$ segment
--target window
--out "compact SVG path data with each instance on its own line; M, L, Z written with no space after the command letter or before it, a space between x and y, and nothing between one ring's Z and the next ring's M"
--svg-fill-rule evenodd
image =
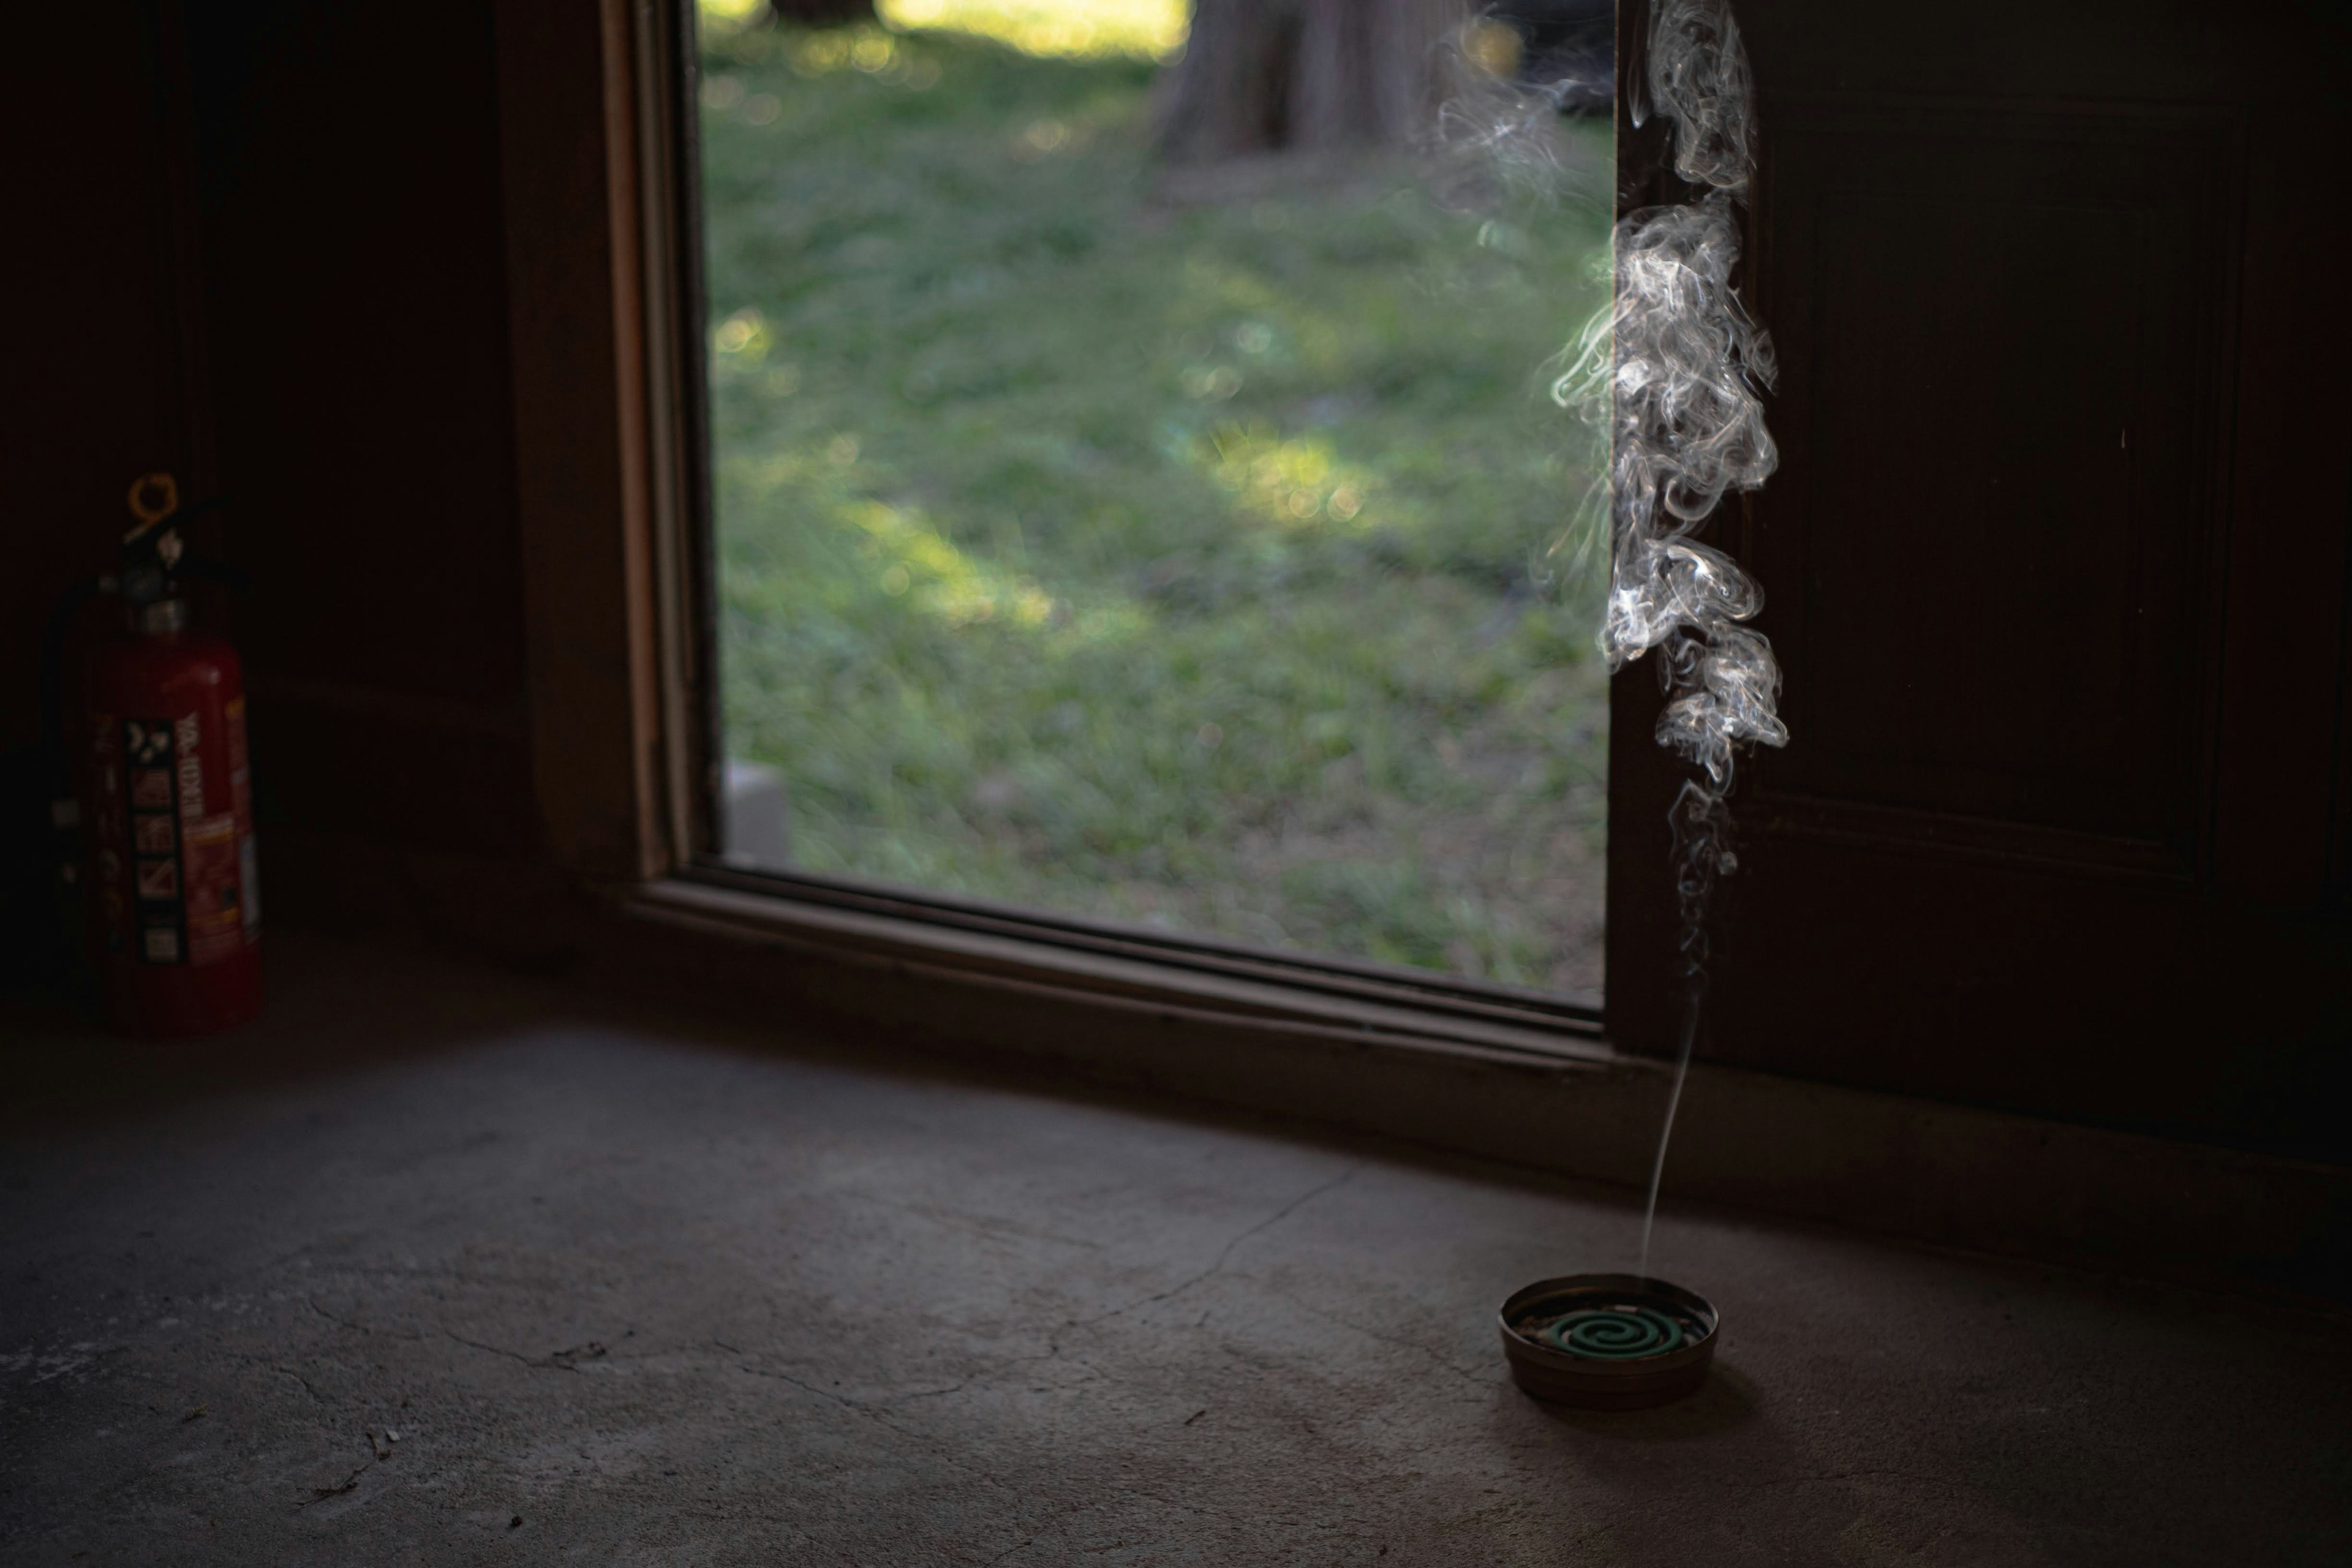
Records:
M1591 645L1598 602L1557 550L1591 481L1591 448L1546 396L1552 360L1602 298L1606 205L1517 199L1492 173L1409 147L1187 152L1176 81L1187 16L1166 0L887 0L877 20L801 26L724 0L703 0L692 89L699 162L719 801L711 869L793 897L1334 986L1382 989L1544 1021L1590 1021L1601 985L1608 677ZM1564 163L1606 191L1608 121L1566 115L1542 128ZM1488 24L1467 54L1505 77L1570 37Z

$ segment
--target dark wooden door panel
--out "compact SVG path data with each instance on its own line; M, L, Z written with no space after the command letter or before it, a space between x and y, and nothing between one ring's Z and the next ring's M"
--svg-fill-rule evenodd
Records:
M1987 849L2064 854L2049 828L2079 834L2083 858L2192 874L2197 864L2219 607L2214 564L2227 344L2223 286L2234 237L2237 126L2231 118L1884 101L1812 106L1774 142L1774 179L1761 200L1758 286L1781 350L1783 383L1773 410L1788 458L1737 535L1772 595L1768 627L1789 676L1786 712L1799 741L1759 775L1766 817L1775 795L1802 798L1811 823L1837 824L1842 805L1894 806L1971 819L1969 838ZM1853 814L1847 827L1900 840L1895 819Z
M2321 916L2288 910L2230 909L2195 891L2088 884L2072 870L1994 862L1914 860L1885 841L1832 844L1751 832L1732 900L1706 1048L1716 1059L1976 1104L2187 1133L2323 1157L2342 1152L2344 1110L2352 1089L2342 1042L2352 1026L2352 997L2340 984L2346 954L2340 926Z
M1784 463L1763 490L1719 515L1713 534L1755 569L1769 598L1760 623L1783 659L1790 745L1747 763L1738 798L1741 869L1723 886L1703 1054L1717 1059L1898 1090L2347 1158L2352 1145L2352 927L2346 922L2347 536L2352 511L2352 390L2335 371L2352 353L2352 328L2313 290L2352 250L2343 204L2296 181L2297 150L2346 143L2340 24L2311 8L2266 16L2216 7L1987 5L1965 13L1753 0L1738 8L1756 65L1763 136L1746 285L1781 353L1782 380L1768 408ZM1654 674L1637 664L1613 694L1609 1005L1612 1032L1633 1049L1666 1047L1676 1013L1663 816L1678 775L1648 740L1659 702ZM1655 140L1621 125L1621 200L1660 200Z

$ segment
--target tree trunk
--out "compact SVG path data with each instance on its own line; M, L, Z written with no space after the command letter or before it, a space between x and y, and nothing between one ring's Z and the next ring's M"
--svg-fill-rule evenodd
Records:
M1197 163L1289 149L1338 152L1402 148L1417 144L1432 129L1450 76L1452 34L1466 16L1466 0L1197 0L1185 52L1164 85L1158 122L1160 149L1173 162Z

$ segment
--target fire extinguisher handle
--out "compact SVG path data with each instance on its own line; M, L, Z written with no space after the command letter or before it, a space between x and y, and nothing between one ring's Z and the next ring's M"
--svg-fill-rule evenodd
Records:
M39 682L44 744L50 750L54 785L60 800L71 795L71 769L65 727L65 651L73 623L87 605L101 594L129 591L139 600L169 594L172 577L183 576L213 583L240 595L254 586L250 574L226 563L173 552L169 560L158 560L155 542L190 519L226 505L226 498L213 497L184 508L176 506L177 490L169 475L150 475L132 485L131 504L142 523L126 540L125 561L121 573L78 581L66 589L52 612L42 642ZM162 495L161 503L148 504L145 493L152 488Z

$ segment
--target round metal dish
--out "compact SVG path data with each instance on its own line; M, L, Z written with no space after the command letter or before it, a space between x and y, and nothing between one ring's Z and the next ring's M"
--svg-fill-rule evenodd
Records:
M1511 1376L1524 1392L1539 1399L1592 1409L1626 1410L1663 1405L1694 1391L1704 1380L1714 1352L1720 1320L1714 1306L1699 1295L1665 1281L1623 1274L1580 1274L1542 1280L1517 1291L1503 1303L1497 1322ZM1630 1321L1645 1313L1644 1324L1664 1324L1681 1342L1655 1353L1583 1354L1544 1336L1570 1314L1595 1311L1623 1312ZM1644 1336L1631 1328L1622 1337L1638 1345Z

